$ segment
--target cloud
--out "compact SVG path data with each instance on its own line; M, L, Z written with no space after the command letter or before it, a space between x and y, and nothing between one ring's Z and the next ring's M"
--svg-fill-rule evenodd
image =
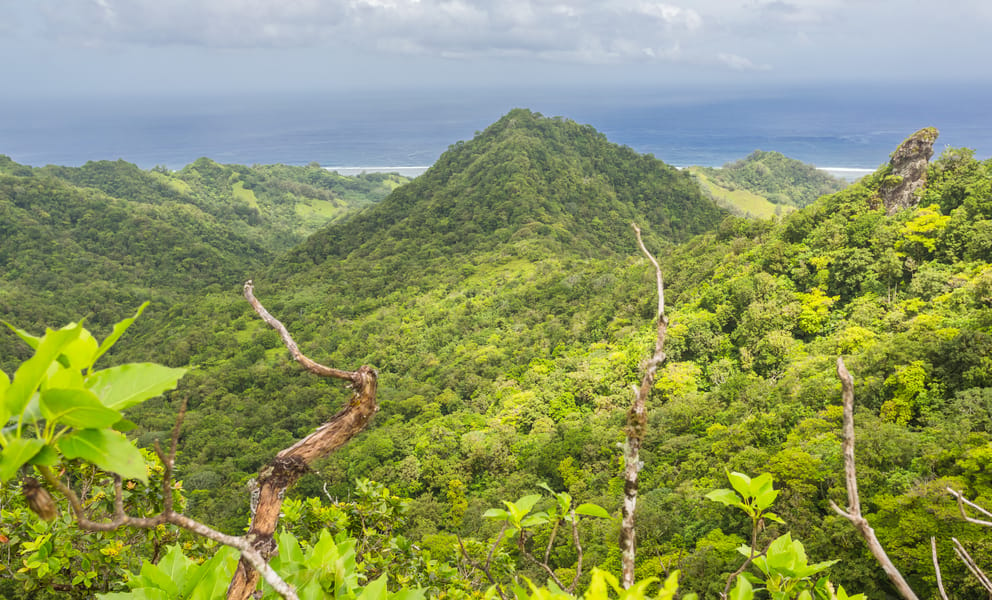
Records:
M508 0L498 3L485 0L176 0L36 0L43 8L47 33L64 43L89 46L96 45L188 46L224 49L268 47L308 48L344 47L357 52L397 53L459 58L517 56L551 60L603 63L622 61L670 61L683 59L707 25L704 16L693 8L651 0Z

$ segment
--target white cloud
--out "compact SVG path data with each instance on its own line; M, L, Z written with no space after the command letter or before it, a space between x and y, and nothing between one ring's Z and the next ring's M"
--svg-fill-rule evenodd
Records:
M763 71L772 69L770 65L756 65L749 59L735 54L725 53L718 53L717 60L721 63L735 70L742 71Z

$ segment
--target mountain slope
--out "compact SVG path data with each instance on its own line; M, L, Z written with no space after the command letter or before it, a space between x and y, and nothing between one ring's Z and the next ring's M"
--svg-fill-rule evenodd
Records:
M611 143L594 129L565 120L547 118L520 108L504 116L471 141L454 144L423 176L393 193L386 201L352 218L346 227L332 228L314 235L292 256L318 264L329 257L342 259L351 255L376 260L400 253L410 258L420 259L487 250L506 243L527 240L550 249L590 255L605 251L629 253L634 247L627 233L631 221L641 222L654 236L677 242L714 227L725 213L701 194L691 177L655 159Z
M745 158L725 165L721 168L693 167L692 171L703 177L705 182L718 188L714 190L732 203L735 199L733 192L743 190L766 199L772 205L784 207L804 207L823 195L839 191L847 186L846 182L817 169L813 166L785 156L778 152L757 150ZM756 213L764 208L754 202L754 198L748 198L750 205L737 207L745 212L762 216L771 216Z

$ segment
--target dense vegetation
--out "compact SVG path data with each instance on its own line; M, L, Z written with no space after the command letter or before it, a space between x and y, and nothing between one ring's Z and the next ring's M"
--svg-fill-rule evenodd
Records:
M711 195L745 215L763 217L782 214L795 208L807 206L822 195L834 193L846 186L845 182L809 165L775 152L757 150L745 158L725 165L720 168L693 167L692 171Z
M84 316L98 330L104 330L144 301L153 299L152 313L245 278L317 229L348 211L379 200L406 179L393 175L376 174L344 178L313 165L308 167L220 165L204 158L175 173L162 170L144 171L127 162L91 162L80 168L55 167L31 168L0 157L0 315L26 328L37 330L52 323L72 321ZM0 340L0 365L9 368L25 351L5 337Z
M427 173L356 216L321 230L265 268L269 253L250 268L258 296L284 321L306 353L325 364L379 368L381 410L372 429L299 483L290 510L301 538L325 528L351 533L366 550L368 577L378 577L376 555L401 565L394 582L468 590L467 575L457 571L457 534L477 557L500 532L486 510L541 491L541 485L616 513L623 483L620 466L623 417L641 361L653 345L653 273L636 251L628 222L639 221L664 265L671 319L667 353L651 404L638 521L640 579L681 568L684 590L714 598L738 564L749 521L703 498L726 483L726 470L771 474L780 488L776 511L786 524L766 523L768 540L789 530L817 558L839 558L831 579L877 598L892 592L848 524L828 510L830 499L844 505L838 389L832 363L840 353L857 379L859 459L865 513L918 591L934 588L928 537L955 535L981 563L988 564L992 549L980 530L963 523L942 490L948 483L981 500L992 500L986 462L992 448L992 163L952 149L933 162L919 206L888 217L877 201L884 170L778 220L755 221L728 216L698 191L690 175L608 143L589 127L515 110L470 142L456 144ZM248 510L247 479L276 452L336 412L345 392L300 374L277 338L237 295L245 268L150 320L117 359L156 359L174 367L192 366L176 395L131 410L140 444L168 434L177 398L188 397L192 408L181 441L180 472L191 512L232 532L243 528ZM586 564L617 573L616 523L602 518L582 525ZM939 546L946 577L960 598L984 597L945 543ZM499 567L544 582L543 572L504 542ZM563 578L575 568L575 549L564 543L548 559ZM11 174L22 187L42 179Z

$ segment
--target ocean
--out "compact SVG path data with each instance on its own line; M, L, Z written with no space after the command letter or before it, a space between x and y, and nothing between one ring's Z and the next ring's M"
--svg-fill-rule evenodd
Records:
M508 89L468 90L448 89L278 93L246 90L223 95L69 97L20 99L0 96L0 152L23 164L79 166L90 160L124 160L145 168L161 165L176 170L203 156L225 164L315 163L344 173L388 169L416 175L431 164L453 143L470 138L512 108L519 107L592 125L610 140L653 155L674 166L720 166L759 150L775 151L851 178L878 167L904 138L923 126L940 128L937 153L947 146L973 148L980 159L992 156L992 119L986 109L989 88L962 86L827 86L772 90L731 90L669 87Z

